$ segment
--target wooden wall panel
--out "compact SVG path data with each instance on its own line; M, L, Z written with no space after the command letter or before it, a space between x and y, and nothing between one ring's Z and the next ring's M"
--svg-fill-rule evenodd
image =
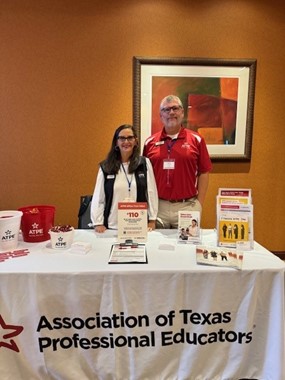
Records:
M264 1L236 2L206 0L194 3L190 1L111 1L104 3L97 1L66 1L13 0L8 2L0 1L0 127L1 131L0 170L0 209L12 209L31 204L52 204L56 206L56 222L76 225L80 195L93 192L99 161L103 159L109 148L114 129L122 123L132 123L132 56L238 58L257 58L256 96L252 156L251 163L215 163L203 215L203 228L215 228L215 197L219 187L249 187L253 189L253 198L255 209L255 239L272 251L284 251L285 247L285 173L284 135L285 112L284 103L285 93L284 78L285 52L284 3L280 0Z

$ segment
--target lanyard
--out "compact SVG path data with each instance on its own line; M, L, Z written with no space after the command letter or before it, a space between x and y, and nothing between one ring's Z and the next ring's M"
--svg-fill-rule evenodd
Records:
M133 177L133 173L131 176L131 177L130 181L127 175L125 168L123 164L121 164L122 167L127 181L128 183L128 190L130 194L131 189L131 185Z
M167 144L168 158L170 157L171 150L174 144L176 143L177 139L177 138L173 139L172 139L169 144L168 142Z

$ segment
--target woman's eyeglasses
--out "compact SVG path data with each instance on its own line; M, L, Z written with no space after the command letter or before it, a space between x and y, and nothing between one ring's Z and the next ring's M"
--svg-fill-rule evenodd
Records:
M118 136L118 141L122 142L129 141L127 142L132 142L135 138L135 136L126 136L128 137L122 136Z

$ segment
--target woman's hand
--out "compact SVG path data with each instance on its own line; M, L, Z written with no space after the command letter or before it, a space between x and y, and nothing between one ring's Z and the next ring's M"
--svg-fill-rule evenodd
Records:
M99 225L95 226L95 232L100 233L101 233L105 232L106 228L104 225Z
M154 220L149 220L148 223L148 231L151 231L155 229L156 225L156 221Z

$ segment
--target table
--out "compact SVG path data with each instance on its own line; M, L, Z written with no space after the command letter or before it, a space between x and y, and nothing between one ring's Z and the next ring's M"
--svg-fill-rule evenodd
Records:
M107 264L111 246L116 240L116 231L109 231L100 235L91 230L76 230L75 241L89 241L92 245L92 251L84 255L64 251L55 253L49 247L49 242L27 243L20 241L18 250L26 249L26 255L11 257L0 263L0 357L1 379L48 379L67 380L114 379L118 380L159 379L223 380L247 378L280 380L284 378L284 263L256 242L253 251L244 252L243 270L200 265L196 265L195 246L191 244L178 244L175 230L157 230L149 233L146 246L148 258L148 264ZM216 245L216 235L214 230L203 230L203 244Z

